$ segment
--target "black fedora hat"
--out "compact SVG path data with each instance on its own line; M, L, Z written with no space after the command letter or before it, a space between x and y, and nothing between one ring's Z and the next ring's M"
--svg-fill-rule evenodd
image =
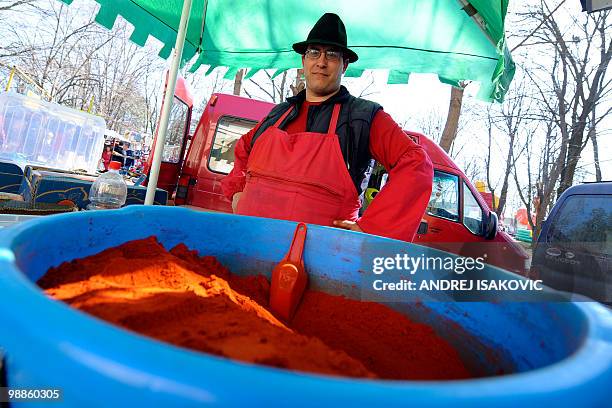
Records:
M308 35L307 40L293 44L293 49L298 53L303 55L310 44L317 44L335 46L341 49L348 60L352 63L358 60L358 55L347 47L347 38L345 26L338 15L331 13L325 13L316 23Z

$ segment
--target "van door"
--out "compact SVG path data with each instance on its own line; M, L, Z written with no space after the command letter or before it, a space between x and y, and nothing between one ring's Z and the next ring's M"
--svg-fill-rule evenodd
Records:
M534 253L533 268L544 284L559 290L575 293L579 293L601 302L612 302L612 195L577 194L568 196L561 205L556 215L548 221L550 224L545 236L539 238L537 247Z
M234 167L234 150L239 139L256 125L256 121L234 116L226 115L220 117L214 125L214 132L206 143L202 161L198 170L197 183L194 187L195 191L192 197L191 204L200 207L215 211L232 212L231 203L222 196L221 181Z
M512 243L510 237L505 234L498 232L494 238L490 240L485 239L486 216L489 212L481 204L474 191L463 177L446 170L435 168L434 177L431 196L419 231L413 242L472 258L484 257L484 262L498 266L525 275L525 263L526 255L523 250Z

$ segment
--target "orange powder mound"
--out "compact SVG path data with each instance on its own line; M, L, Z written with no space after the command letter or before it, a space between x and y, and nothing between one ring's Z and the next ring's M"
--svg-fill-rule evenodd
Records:
M106 321L150 337L180 346L246 362L322 374L355 377L397 379L453 379L470 377L456 351L429 327L412 322L402 315L383 305L357 301L308 290L290 327L274 317L268 309L269 282L263 275L243 277L231 273L212 256L201 256L181 244L168 252L154 237L132 241L89 257L68 262L49 270L37 283L50 296Z
M302 371L357 377L373 377L361 363L342 352L328 347L320 340L293 332L278 320L267 310L252 299L230 288L229 281L239 280L212 258L206 257L193 262L194 256L182 245L172 251L185 256L187 261L167 251L153 237L145 240L133 241L93 256L63 264L51 270L37 282L49 295L83 311L123 327L172 344L243 361ZM241 281L243 287L257 287L262 278L251 278Z
M367 369L384 379L423 380L463 379L472 377L460 359L456 350L442 338L438 336L430 326L414 323L398 312L384 305L372 302L362 302L315 291L307 291L292 322L292 328L301 333L318 338L331 347L342 350L364 364Z

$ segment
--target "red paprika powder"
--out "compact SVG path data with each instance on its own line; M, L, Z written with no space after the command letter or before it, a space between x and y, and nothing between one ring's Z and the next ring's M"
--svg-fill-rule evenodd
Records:
M428 326L412 322L401 314L381 304L356 301L315 291L307 291L290 327L284 324L268 312L269 282L263 275L242 277L231 273L212 256L200 256L181 243L168 252L154 237L132 241L85 258L63 263L59 267L50 269L37 283L47 294L76 308L119 326L171 344L242 361L295 370L339 376L392 379L454 379L470 377L457 352Z

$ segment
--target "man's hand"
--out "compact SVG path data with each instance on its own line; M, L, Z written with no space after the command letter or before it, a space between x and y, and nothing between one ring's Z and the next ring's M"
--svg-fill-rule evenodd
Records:
M243 192L238 192L234 194L232 198L232 210L235 214L238 203L238 202L242 193Z
M345 220L333 220L333 225L340 228L358 232L363 232L363 231L356 222Z

